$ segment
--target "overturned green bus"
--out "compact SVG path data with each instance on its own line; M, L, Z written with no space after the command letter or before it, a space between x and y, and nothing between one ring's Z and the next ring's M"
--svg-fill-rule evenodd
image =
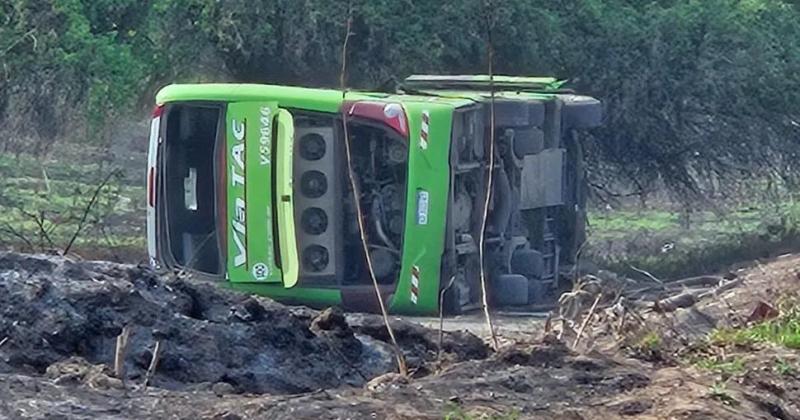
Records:
M151 126L148 163L148 252L153 266L185 270L247 292L265 295L281 301L317 306L338 305L348 310L375 311L377 301L357 223L355 200L360 202L369 253L381 293L393 314L436 314L442 292L447 311L456 312L481 304L479 244L488 184L489 150L494 149L494 168L485 238L485 262L491 302L499 306L524 306L538 302L559 287L559 273L573 262L584 237L585 190L579 132L599 125L603 116L600 101L564 90L554 78L470 76L411 76L393 93L350 92L271 85L219 84L170 85L159 92ZM355 198L348 178L343 121L347 123L350 157L359 195Z

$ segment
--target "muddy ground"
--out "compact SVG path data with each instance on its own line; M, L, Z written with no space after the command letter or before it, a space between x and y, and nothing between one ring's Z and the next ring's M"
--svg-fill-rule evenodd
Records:
M0 254L0 416L7 418L147 418L271 419L476 418L769 418L800 419L800 353L774 346L722 350L743 353L745 370L724 376L687 361L700 343L713 328L726 325L748 315L756 303L799 291L800 257L786 257L741 271L743 286L674 313L645 315L648 330L659 335L664 343L645 352L631 343L631 338L613 334L598 320L575 348L573 335L560 342L552 334L544 335L542 320L520 319L528 327L500 331L504 348L494 353L475 335L465 332L445 333L443 354L437 356L438 332L401 319L393 321L413 374L409 380L390 373L395 365L380 318L370 315L348 315L286 307L266 299L245 296L193 280L172 276L160 277L143 267L18 254ZM125 367L124 382L114 377L113 364L116 337L126 324L132 331ZM161 358L149 388L141 387L156 341L161 341ZM774 367L778 361L799 367L790 372L777 373Z

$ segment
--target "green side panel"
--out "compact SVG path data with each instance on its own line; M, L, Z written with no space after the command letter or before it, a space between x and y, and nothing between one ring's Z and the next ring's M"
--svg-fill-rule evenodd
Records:
M341 305L341 294L339 289L297 288L287 289L280 285L260 283L223 283L232 289L258 295L266 296L284 303L306 305L318 307L334 306Z
M230 103L227 110L228 192L228 274L230 282L257 282L280 283L282 276L275 263L273 234L272 207L272 160L271 153L274 119L277 109L277 103L254 102Z
M342 102L342 95L341 91L284 86L247 84L183 84L179 85L169 85L158 92L156 100L158 104L173 102L200 101L211 102L277 102L281 108L297 108L322 112L337 112Z
M390 304L390 310L395 313L418 315L429 315L437 313L442 256L444 252L446 219L450 182L450 168L449 164L450 140L454 107L447 104L428 102L414 102L404 104L409 122L409 157L407 201L401 271L396 290ZM427 141L423 147L421 140L424 125L428 131Z

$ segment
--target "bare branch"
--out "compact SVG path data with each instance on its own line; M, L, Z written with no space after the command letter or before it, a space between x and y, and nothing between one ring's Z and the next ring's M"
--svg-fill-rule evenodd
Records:
M123 327L121 332L117 338L116 342L114 362L114 372L116 377L124 382L125 380L125 365L124 367L125 356L127 352L128 344L132 328L128 325Z
M23 234L17 230L10 224L8 222L4 222L3 227L1 230L6 232L10 234L23 242L24 242L31 252L34 252L36 248L30 240Z
M644 275L655 282L662 285L664 284L664 282L645 270L640 269L634 266L629 264L629 267L635 271L640 273Z
M404 377L408 377L408 370L404 355L397 341L389 320L387 311L374 270L368 244L365 225L360 200L360 195L353 168L347 116L346 110L342 114L342 124L348 173L348 177L353 193L357 223L369 274L371 278L382 315L384 323L391 340L393 349L397 360L399 372ZM346 70L347 46L352 33L352 1L348 5L348 16L346 24L346 33L342 49L342 64L340 78L340 86L343 102L346 96Z
M46 241L50 250L56 247L49 234L49 230L45 226L46 219L44 210L40 210L39 215L32 213L27 212L21 207L17 209L19 210L21 214L29 218L35 222L38 228L41 240ZM44 244L40 240L40 248L44 249Z
M589 323L593 316L599 302L603 294L598 294L588 314L584 319L573 344L573 348L577 348L577 347L586 327Z
M492 30L494 22L494 6L492 0L487 0L484 4L484 12L486 21L488 65L490 96L490 114L489 163L485 198L479 240L479 255L481 291L484 315L490 335L492 345L494 350L499 349L499 344L493 324L489 307L486 275L485 258L486 231L493 181L493 175L495 163L494 155L495 149L495 94L493 66L494 54L492 38Z
M161 340L157 340L155 344L154 349L152 355L151 361L147 370L143 384L143 388L146 389L154 374L158 364L160 356Z
M0 57L2 57L9 53L12 50L26 38L30 37L34 42L34 51L38 44L37 38L33 35L37 30L37 28L33 28L24 34L14 41L4 50L0 53Z
M439 324L438 347L437 360L441 355L442 351L443 339L444 307L444 296L453 285L455 281L455 275L453 275L446 286L446 287L441 290L439 298Z
M116 176L121 172L118 170L113 170L102 181L95 190L90 200L84 209L82 216L76 229L68 244L63 251L61 255L66 255L71 249L82 230L86 222L88 216L97 201L99 195L102 190L110 181L112 177Z

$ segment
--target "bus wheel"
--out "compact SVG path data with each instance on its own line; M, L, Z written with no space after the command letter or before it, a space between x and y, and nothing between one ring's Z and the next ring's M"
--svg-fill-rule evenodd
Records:
M469 294L468 290L465 285L463 280L463 276L457 276L453 278L452 282L448 281L440 291L440 304L445 315L459 315L463 313L464 307L468 304Z

